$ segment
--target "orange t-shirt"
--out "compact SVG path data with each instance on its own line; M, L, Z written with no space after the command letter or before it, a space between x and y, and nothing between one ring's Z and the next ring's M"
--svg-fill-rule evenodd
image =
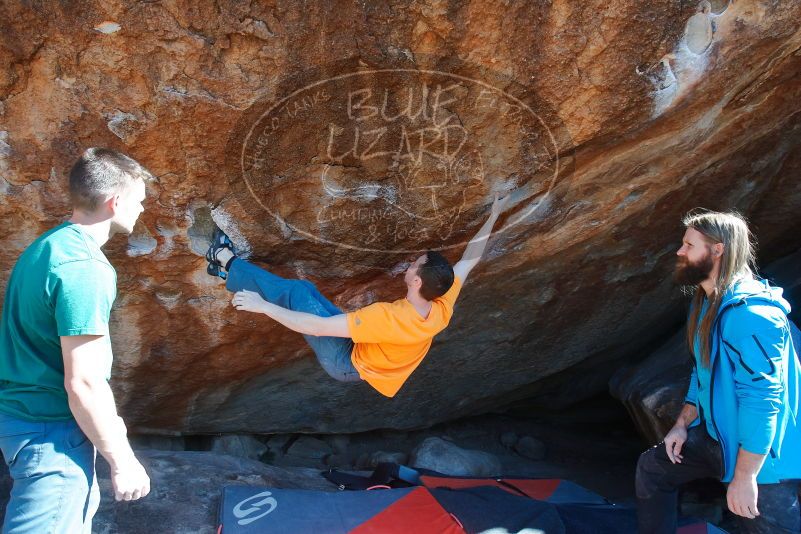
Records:
M354 343L351 359L360 376L384 396L393 397L420 363L430 348L433 337L447 326L453 313L453 306L463 284L456 276L451 287L443 296L434 299L429 315L425 320L405 297L391 303L378 302L347 314L349 331Z

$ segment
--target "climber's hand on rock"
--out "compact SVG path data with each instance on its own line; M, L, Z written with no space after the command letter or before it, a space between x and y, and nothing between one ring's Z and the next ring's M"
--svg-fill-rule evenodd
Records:
M266 302L258 293L246 290L242 290L235 293L232 299L232 305L239 311L247 311L257 313L264 313L264 305Z
M494 199L491 209L491 217L497 218L505 209L511 195L509 194L501 198L499 192L495 192Z
M669 431L664 440L667 455L673 464L681 463L683 457L681 453L682 448L687 439L687 428L683 425L677 424Z

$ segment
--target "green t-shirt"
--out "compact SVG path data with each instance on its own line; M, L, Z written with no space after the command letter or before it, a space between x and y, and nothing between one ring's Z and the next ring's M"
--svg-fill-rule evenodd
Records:
M111 308L116 296L116 274L95 240L77 225L67 222L41 235L20 256L8 281L0 325L0 412L22 419L38 421L57 421L71 418L64 382L64 369L59 336L102 335L109 345L105 361L97 362L109 379L112 360L108 325Z

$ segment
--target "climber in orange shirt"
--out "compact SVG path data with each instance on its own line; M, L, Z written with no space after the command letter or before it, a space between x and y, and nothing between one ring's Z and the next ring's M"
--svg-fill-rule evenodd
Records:
M496 193L489 218L469 243L460 261L452 267L440 253L430 251L417 258L405 272L406 297L392 302L378 302L349 313L343 313L327 299L309 281L284 279L236 256L230 239L218 229L207 254L209 274L226 278L226 288L235 294L231 303L238 310L265 314L290 329L303 334L324 370L335 379L345 382L366 381L384 396L393 397L420 363L430 348L433 337L447 326L453 313L453 307L464 282L483 254L493 227L507 202L508 196L502 199Z

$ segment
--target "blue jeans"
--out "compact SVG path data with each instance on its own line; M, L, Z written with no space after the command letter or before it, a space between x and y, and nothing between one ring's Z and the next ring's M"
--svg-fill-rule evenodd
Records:
M267 301L290 310L308 313L323 317L338 315L343 313L319 292L313 284L305 280L285 279L252 264L237 257L230 266L225 288L232 292L247 290L257 292ZM350 338L303 335L312 349L325 372L338 381L349 382L357 382L362 380L350 360L354 344Z
M13 479L11 495L6 509L2 533L7 534L81 533L90 534L92 520L100 501L98 486L95 474L95 448L78 426L74 420L55 422L35 422L22 420L0 413L0 447Z

